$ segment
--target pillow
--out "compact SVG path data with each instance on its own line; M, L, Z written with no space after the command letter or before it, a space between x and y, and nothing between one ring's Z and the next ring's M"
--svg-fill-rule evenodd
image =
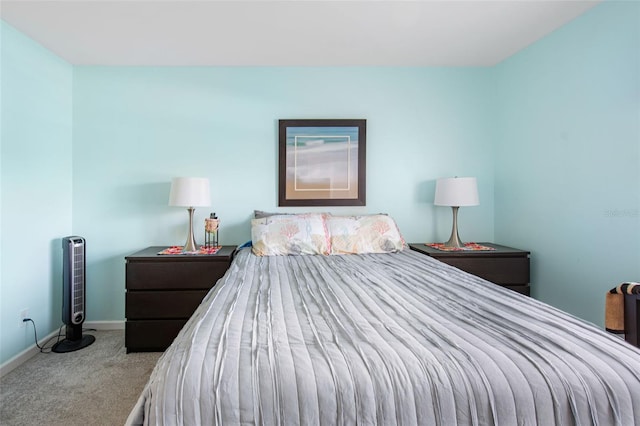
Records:
M326 219L330 237L331 254L353 254L376 253L385 253L401 251L405 246L404 240L395 222L390 216L380 214L376 215L356 216L327 216Z
M325 216L321 214L287 214L285 215L275 215L251 220L252 248L253 253L259 256L288 255L300 255L319 254L328 255L330 251L330 243L326 227Z

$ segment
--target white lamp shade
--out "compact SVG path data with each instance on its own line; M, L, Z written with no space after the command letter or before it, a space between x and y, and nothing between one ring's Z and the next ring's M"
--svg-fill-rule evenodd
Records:
M205 178L181 177L173 178L170 193L169 202L169 206L195 207L202 206L209 206L211 201L210 198L210 192L209 179Z
M477 181L475 177L456 177L452 178L442 178L437 180L435 192L434 204L441 206L474 206L479 204L479 199L477 187Z

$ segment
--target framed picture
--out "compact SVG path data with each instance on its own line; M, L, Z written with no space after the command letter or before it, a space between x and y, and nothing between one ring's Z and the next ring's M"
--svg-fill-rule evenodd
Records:
M365 182L366 170L366 119L303 119L301 120L279 120L279 206L366 206L366 186Z

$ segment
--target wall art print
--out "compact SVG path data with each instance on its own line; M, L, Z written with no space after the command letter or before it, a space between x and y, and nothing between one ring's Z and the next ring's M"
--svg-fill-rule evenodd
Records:
M366 119L292 119L279 121L279 206L364 206L366 202Z

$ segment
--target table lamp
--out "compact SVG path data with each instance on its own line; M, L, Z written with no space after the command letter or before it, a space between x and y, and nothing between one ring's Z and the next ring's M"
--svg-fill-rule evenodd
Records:
M176 206L187 207L189 215L189 226L187 239L182 252L192 252L197 251L197 246L195 242L193 230L193 216L195 207L210 205L210 194L209 179L205 178L182 177L173 178L170 192L169 203L170 206Z
M479 204L479 200L477 186L477 181L475 177L454 177L452 178L441 178L437 180L436 185L434 201L434 205L452 207L453 219L453 225L450 239L443 246L448 247L463 248L464 246L458 235L457 220L457 215L459 207L464 206L474 206Z

